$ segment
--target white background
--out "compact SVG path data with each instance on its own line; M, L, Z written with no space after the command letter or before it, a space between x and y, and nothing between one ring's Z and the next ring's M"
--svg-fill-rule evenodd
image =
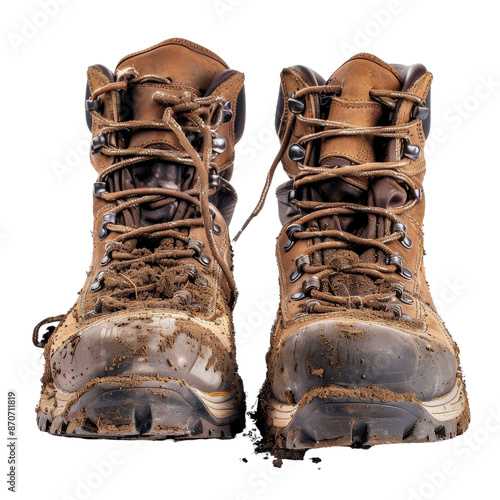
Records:
M500 87L498 11L494 2L404 0L350 1L312 1L229 0L153 1L46 0L50 14L44 14L43 0L25 0L2 3L1 111L2 183L0 234L2 329L2 377L1 408L6 408L7 389L18 392L18 498L64 499L155 498L253 499L262 498L341 498L404 499L498 498L498 449L500 434L498 291L498 118ZM241 435L230 441L147 442L65 439L38 432L35 421L43 359L30 340L33 325L46 316L64 313L71 307L84 280L91 253L91 192L95 174L88 160L88 139L83 109L87 65L100 63L113 68L121 57L171 37L189 38L217 53L233 67L246 73L247 131L237 151L237 166L233 180L240 199L232 225L233 236L253 208L278 145L272 126L281 68L298 63L310 66L326 78L353 53L368 51L391 63L422 63L434 73L432 130L427 150L427 216L425 226L428 278L437 304L461 350L473 418L469 431L458 439L426 445L384 445L367 451L336 448L310 451L303 462L286 462L281 470L272 468L271 461L254 455L250 439ZM250 408L265 376L265 357L277 302L277 272L273 248L279 227L276 204L271 193L263 212L236 244L236 277L240 293L236 314L238 359ZM6 491L7 447L0 446L1 490ZM6 410L2 409L2 436L6 435ZM280 170L275 186L286 179ZM318 466L308 458L321 457Z

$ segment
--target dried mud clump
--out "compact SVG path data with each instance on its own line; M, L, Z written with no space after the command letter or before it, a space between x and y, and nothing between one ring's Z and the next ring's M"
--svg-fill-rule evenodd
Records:
M385 309L385 303L374 300L365 301L363 297L380 294L394 295L391 282L385 279L372 277L359 271L364 263L377 263L377 256L372 250L366 251L360 255L353 250L341 249L326 249L313 253L313 259L316 264L325 266L331 271L322 278L321 291L330 294L335 297L349 298L346 304L336 304L340 308L353 308L368 307L374 311Z
M257 410L248 414L255 423L260 432L261 438L254 438L255 454L268 454L275 458L273 461L274 466L280 468L284 459L293 460L303 460L306 450L292 450L287 448L284 437L276 433L274 428L268 422L264 406L269 404L266 402L271 399L269 384L267 382L262 388Z
M211 280L216 280L212 270L204 269L203 274L193 265L187 265L185 259L192 256L193 251L188 249L183 236L179 234L179 239L164 238L156 248L148 249L144 241L139 249L139 243L126 242L111 253L113 257L104 271L101 282L101 289L87 296L85 306L85 312L93 311L93 315L110 313L137 308L145 309L158 308L171 308L195 314L208 310L209 305L213 303L213 287L207 286ZM189 292L189 301L175 293L182 290Z

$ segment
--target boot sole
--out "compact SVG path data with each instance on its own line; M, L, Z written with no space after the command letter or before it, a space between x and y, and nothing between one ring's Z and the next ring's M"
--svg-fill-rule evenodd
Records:
M262 433L268 449L304 450L331 446L370 447L378 444L428 442L452 438L463 433L467 429L469 422L469 408L464 386L458 382L453 390L444 396L429 402L418 401L413 395L400 394L372 387L357 389L348 389L338 386L310 389L297 405L286 405L264 395L270 393L264 389L259 400L257 423Z
M56 435L71 437L110 439L145 439L150 440L208 438L232 438L245 428L245 410L242 386L239 376L234 382L229 391L218 393L205 393L187 384L181 379L162 379L151 377L131 376L133 377L109 377L92 380L76 393L69 393L55 389L53 385L44 388L37 412L37 421L40 430Z

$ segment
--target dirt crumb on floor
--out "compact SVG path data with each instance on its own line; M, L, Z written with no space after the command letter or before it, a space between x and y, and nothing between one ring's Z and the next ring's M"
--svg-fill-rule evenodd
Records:
M271 432L267 432L266 425L261 419L258 419L258 414L261 410L258 408L256 411L247 413L251 419L255 422L256 426L259 430L262 437L257 438L257 430L254 431L255 438L252 440L255 447L255 454L264 454L263 459L273 458L273 466L280 468L283 464L283 460L303 460L306 450L287 449L283 436L277 435Z

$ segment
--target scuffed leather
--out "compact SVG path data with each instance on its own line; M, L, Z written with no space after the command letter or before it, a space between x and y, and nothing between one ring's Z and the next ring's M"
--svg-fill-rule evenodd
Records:
M422 226L425 207L425 192L421 200L398 218L407 225L407 234L413 241L413 248L405 248L397 239L387 245L404 259L405 266L412 271L412 279L404 281L406 291L413 299L413 303L402 305L403 313L411 317L411 321L393 319L363 308L338 307L338 311L327 313L307 313L303 302L290 299L293 294L302 290L302 282L313 275L306 273L294 283L289 278L296 269L295 259L306 254L313 243L310 239L296 241L287 252L284 248L288 240L286 228L300 218L300 211L288 200L289 192L296 189L292 180L280 185L277 191L279 214L283 227L278 237L276 251L279 269L280 291L280 305L268 355L268 379L274 397L283 403L289 402L290 391L297 402L310 387L332 384L359 386L373 384L399 392L413 392L421 399L428 400L446 393L460 376L457 348L434 307L425 276ZM422 156L400 169L422 190L426 165L424 151L426 133L422 120L411 120L413 103L402 99L397 102L392 119L387 110L368 95L371 89L406 91L427 100L433 76L421 65L393 67L368 54L358 54L341 66L327 82L343 86L340 95L331 95L330 104L320 104L308 95L304 117L322 116L331 120L362 126L404 124L408 130L409 140L421 148ZM351 176L322 182L302 188L298 199L305 200L354 203L383 208L402 206L408 199L408 191L397 180L387 177L364 178ZM309 143L304 164L332 168L358 163L402 160L402 139L380 140L362 136L343 136L323 139L319 148ZM326 217L318 222L321 229L333 228L368 238L375 238L391 232L391 225L385 219L370 215L360 224L360 217L342 216ZM307 79L293 68L283 69L281 80L281 97L285 104L278 103L278 113L282 111L279 133L281 141L289 115L286 103L291 91L308 87ZM380 353L390 352L399 345L398 355L407 363L400 366L395 358L393 369L386 373L377 360ZM337 368L329 365L325 348L319 339L326 336L343 361ZM355 364L356 346L366 346L368 358L373 361L367 372ZM315 130L297 120L289 145ZM281 163L291 178L299 173L294 163L285 155ZM348 341L349 333L363 330L357 341ZM317 361L318 366L306 367L311 359ZM343 337L335 333L340 326L344 329ZM368 379L370 368L377 377ZM387 346L381 340L386 331ZM312 370L324 369L321 376Z

